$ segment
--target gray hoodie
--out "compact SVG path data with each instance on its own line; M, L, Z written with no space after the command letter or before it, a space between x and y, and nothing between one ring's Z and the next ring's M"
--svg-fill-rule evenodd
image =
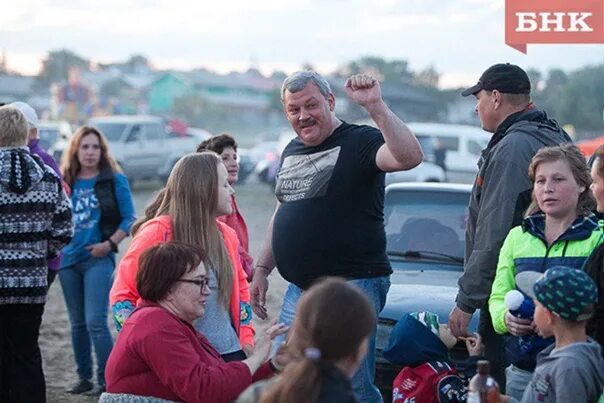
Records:
M557 349L552 345L541 352L537 357L537 365L532 379L524 393L521 403L543 402L548 403L562 402L587 403L596 403L604 388L604 365L599 344L589 337L587 342L574 343Z

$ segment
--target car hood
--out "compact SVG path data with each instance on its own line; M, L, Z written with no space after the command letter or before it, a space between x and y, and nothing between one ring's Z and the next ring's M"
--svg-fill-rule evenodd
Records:
M394 284L393 282L388 293L386 305L379 316L397 321L405 314L416 311L430 311L439 315L441 319L446 318L453 307L457 292L457 287L437 285L415 284L411 283L405 284Z
M391 285L385 306L379 317L397 321L406 314L417 311L430 311L439 315L441 323L446 323L449 314L454 306L458 290L457 280L462 275L461 271L453 270L424 270L420 264L417 269L405 270L395 270L391 277ZM471 329L477 329L478 315L474 315L472 320Z

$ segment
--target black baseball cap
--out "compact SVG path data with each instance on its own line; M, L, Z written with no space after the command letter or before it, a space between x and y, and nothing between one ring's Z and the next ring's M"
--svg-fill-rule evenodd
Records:
M467 89L460 94L464 97L475 94L482 90L497 90L502 93L517 94L529 94L531 87L529 78L525 71L518 66L509 63L496 64L488 68L481 76L477 84Z

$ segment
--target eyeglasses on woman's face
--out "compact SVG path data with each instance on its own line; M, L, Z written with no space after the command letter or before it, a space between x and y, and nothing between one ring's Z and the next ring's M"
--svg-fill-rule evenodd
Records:
M183 282L195 284L200 287L200 290L202 293L206 286L207 287L209 288L209 280L206 276L206 278L200 279L180 279L176 281L181 282Z

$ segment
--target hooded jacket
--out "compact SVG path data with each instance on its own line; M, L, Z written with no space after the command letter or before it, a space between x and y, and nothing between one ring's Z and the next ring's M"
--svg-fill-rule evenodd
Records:
M383 353L384 358L395 364L405 366L416 366L431 361L451 362L450 354L447 348L440 338L424 325L409 314L405 314L397 323L393 329L390 335L389 343ZM476 361L482 358L478 356L471 356L468 360L462 361L456 360L454 364L459 372L465 375L469 378L474 375L476 368Z
M493 282L491 295L489 301L489 310L495 331L500 334L506 334L508 330L503 319L508 309L504 301L507 292L516 288L514 276L523 271L534 271L543 273L549 268L555 266L563 266L580 269L594 248L599 244L602 234L602 230L593 214L586 217L582 216L578 217L563 234L548 247L545 238L545 217L543 213L538 213L526 218L521 225L512 229L506 238L500 252L496 275ZM538 352L554 340L545 343L539 337L531 353L525 354L521 353L517 336L506 335L505 340L507 361L527 371L531 371L535 368L536 357Z
M71 240L73 233L71 203L65 194L59 177L36 156L30 154L26 147L0 148L0 215L2 219L0 225L0 305L9 304L41 304L46 302L47 288L48 259L56 257L61 249Z
M532 158L540 148L573 141L554 120L548 118L546 113L531 106L523 111L517 112L507 117L496 130L478 162L479 171L473 187L469 207L469 216L467 224L464 272L458 281L459 289L456 301L457 305L461 310L471 313L484 306L489 297L492 283L495 274L499 252L505 238L511 228L520 224L524 210L530 205L532 184L528 174L528 167Z
M30 154L39 156L44 163L44 164L48 166L62 179L59 167L53 157L49 154L39 145L40 139L33 139L28 142L28 146ZM49 259L48 264L49 270L58 271L60 270L62 256L60 252L57 257ZM66 185L62 182L63 186Z
M524 392L522 403L591 402L596 402L604 389L604 363L601 357L601 352L599 344L591 339L586 342L573 343L557 349L552 345L540 353L537 358L537 365L531 381Z

